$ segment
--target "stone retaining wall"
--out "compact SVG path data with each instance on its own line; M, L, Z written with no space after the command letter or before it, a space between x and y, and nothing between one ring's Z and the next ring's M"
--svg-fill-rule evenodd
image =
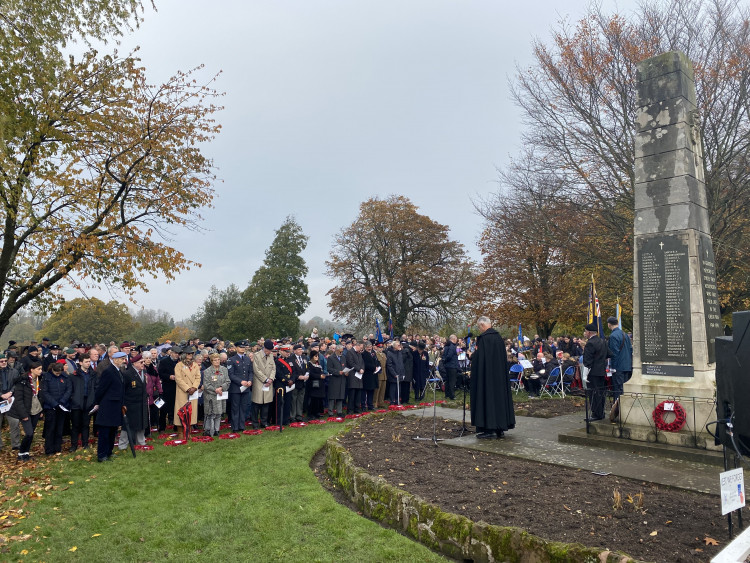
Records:
M430 548L455 559L480 562L551 563L633 563L634 560L624 555L580 545L546 541L517 528L495 526L480 522L476 523L462 516L446 512L418 497L389 484L382 478L370 475L361 468L356 467L351 456L334 435L326 443L326 466L329 475L367 517L377 520L404 533Z

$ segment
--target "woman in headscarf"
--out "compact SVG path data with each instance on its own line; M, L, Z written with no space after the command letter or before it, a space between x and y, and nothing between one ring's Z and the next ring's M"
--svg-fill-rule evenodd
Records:
M200 388L201 382L201 374L200 365L194 361L195 348L191 346L184 348L180 356L180 360L175 367L175 372L176 394L174 416L174 423L177 428L180 435L178 439L186 439L190 432L190 426L197 424L198 416L198 403L197 398L191 401L190 400L192 412L188 428L184 428L179 416L179 411L188 401L189 396L193 394Z

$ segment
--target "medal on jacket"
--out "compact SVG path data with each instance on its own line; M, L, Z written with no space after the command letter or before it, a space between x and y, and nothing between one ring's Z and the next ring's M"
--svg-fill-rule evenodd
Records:
M132 388L135 388L136 386L136 381L133 380L131 383Z

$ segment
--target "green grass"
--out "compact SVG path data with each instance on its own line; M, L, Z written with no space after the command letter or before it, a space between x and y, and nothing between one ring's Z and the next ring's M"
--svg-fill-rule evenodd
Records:
M342 424L330 424L263 434L169 448L156 439L154 451L139 452L136 460L128 453L119 453L112 463L93 463L84 456L64 455L45 467L53 478L54 490L42 493L42 499L28 502L25 518L2 532L6 536L32 534L33 538L24 542L10 542L0 553L0 559L35 561L150 561L173 559L184 561L432 561L444 560L426 548L339 505L319 483L308 463L328 437L344 429ZM20 506L6 503L3 510Z

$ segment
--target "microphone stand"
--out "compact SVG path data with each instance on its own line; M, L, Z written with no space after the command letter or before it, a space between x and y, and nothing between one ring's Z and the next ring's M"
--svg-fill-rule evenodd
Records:
M463 393L463 414L462 427L458 429L453 429L453 432L460 432L458 437L462 437L466 433L474 433L466 425L466 385L465 376L467 372L464 370Z
M438 377L433 379L429 379L427 383L432 384L433 396L433 434L432 438L426 437L415 436L411 439L421 441L432 441L435 446L437 446L439 441L443 441L443 438L437 438L436 419L436 398L437 382L441 380Z

